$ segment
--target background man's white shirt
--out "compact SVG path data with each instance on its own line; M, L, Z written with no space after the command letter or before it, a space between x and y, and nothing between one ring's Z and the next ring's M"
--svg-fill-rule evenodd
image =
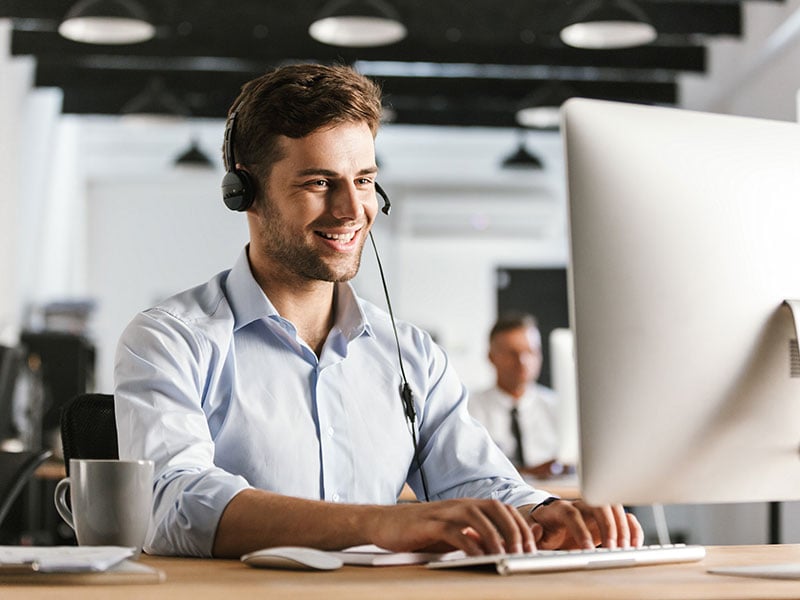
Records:
M558 398L553 390L538 384L530 384L517 404L518 417L523 443L523 453L527 466L536 466L556 458L558 451ZM496 386L471 395L468 406L470 414L485 426L490 435L507 457L513 460L515 455L516 441L512 433L511 418L511 410L514 405L513 397Z

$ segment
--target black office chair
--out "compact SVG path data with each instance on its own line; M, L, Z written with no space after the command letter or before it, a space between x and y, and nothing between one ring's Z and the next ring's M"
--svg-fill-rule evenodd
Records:
M52 455L51 450L41 450L37 451L26 451L16 452L0 451L0 524L3 522L15 500L40 465Z
M63 406L60 421L62 444L66 469L69 475L69 458L102 459L119 459L119 454L113 394L86 393L76 396Z

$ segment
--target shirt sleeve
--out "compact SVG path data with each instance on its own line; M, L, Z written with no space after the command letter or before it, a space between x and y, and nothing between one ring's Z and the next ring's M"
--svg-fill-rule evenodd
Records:
M444 351L432 343L429 350L429 362L425 378L414 383L425 392L418 402L420 437L420 456L427 481L431 500L462 497L491 498L515 506L539 503L553 495L545 491L534 489L524 482L516 469L492 440L484 427L472 418L468 410L468 393L449 362ZM423 497L420 472L413 467L409 482L418 497Z
M214 445L203 408L202 391L219 366L214 364L211 344L182 320L163 311L155 309L139 314L125 330L118 344L115 365L115 405L120 455L124 459L152 459L155 464L153 512L144 548L147 553L192 556L210 556L219 519L228 502L238 493L250 486L245 479L222 470L214 464Z
M474 393L470 395L468 403L468 410L469 414L483 425L486 426L486 412L487 414L486 403L484 400L484 393Z

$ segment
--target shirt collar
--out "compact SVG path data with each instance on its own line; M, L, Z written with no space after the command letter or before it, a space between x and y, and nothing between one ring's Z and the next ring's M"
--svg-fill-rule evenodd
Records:
M516 406L519 410L532 402L536 395L536 388L535 384L527 384L525 392L516 402L513 396L495 384L495 401L502 407L509 410Z
M334 327L339 329L347 340L353 340L364 332L368 335L372 335L372 330L361 303L350 283L338 283L336 286L336 315Z
M248 257L247 245L242 251L229 273L226 282L226 295L234 315L234 332L260 319L272 319L280 322L284 322L253 276ZM340 330L347 340L354 339L363 333L372 335L372 330L361 303L350 283L337 283L336 288L336 315L334 328Z
M257 320L279 316L276 310L256 281L252 273L247 254L249 247L245 246L229 273L226 282L226 295L234 315L234 331L238 330Z

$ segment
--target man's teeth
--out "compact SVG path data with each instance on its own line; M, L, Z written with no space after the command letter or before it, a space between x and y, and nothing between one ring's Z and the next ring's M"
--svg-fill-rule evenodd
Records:
M344 241L346 242L352 240L355 235L355 231L352 232L339 234L333 233L327 233L321 232L318 234L327 239L340 241Z

